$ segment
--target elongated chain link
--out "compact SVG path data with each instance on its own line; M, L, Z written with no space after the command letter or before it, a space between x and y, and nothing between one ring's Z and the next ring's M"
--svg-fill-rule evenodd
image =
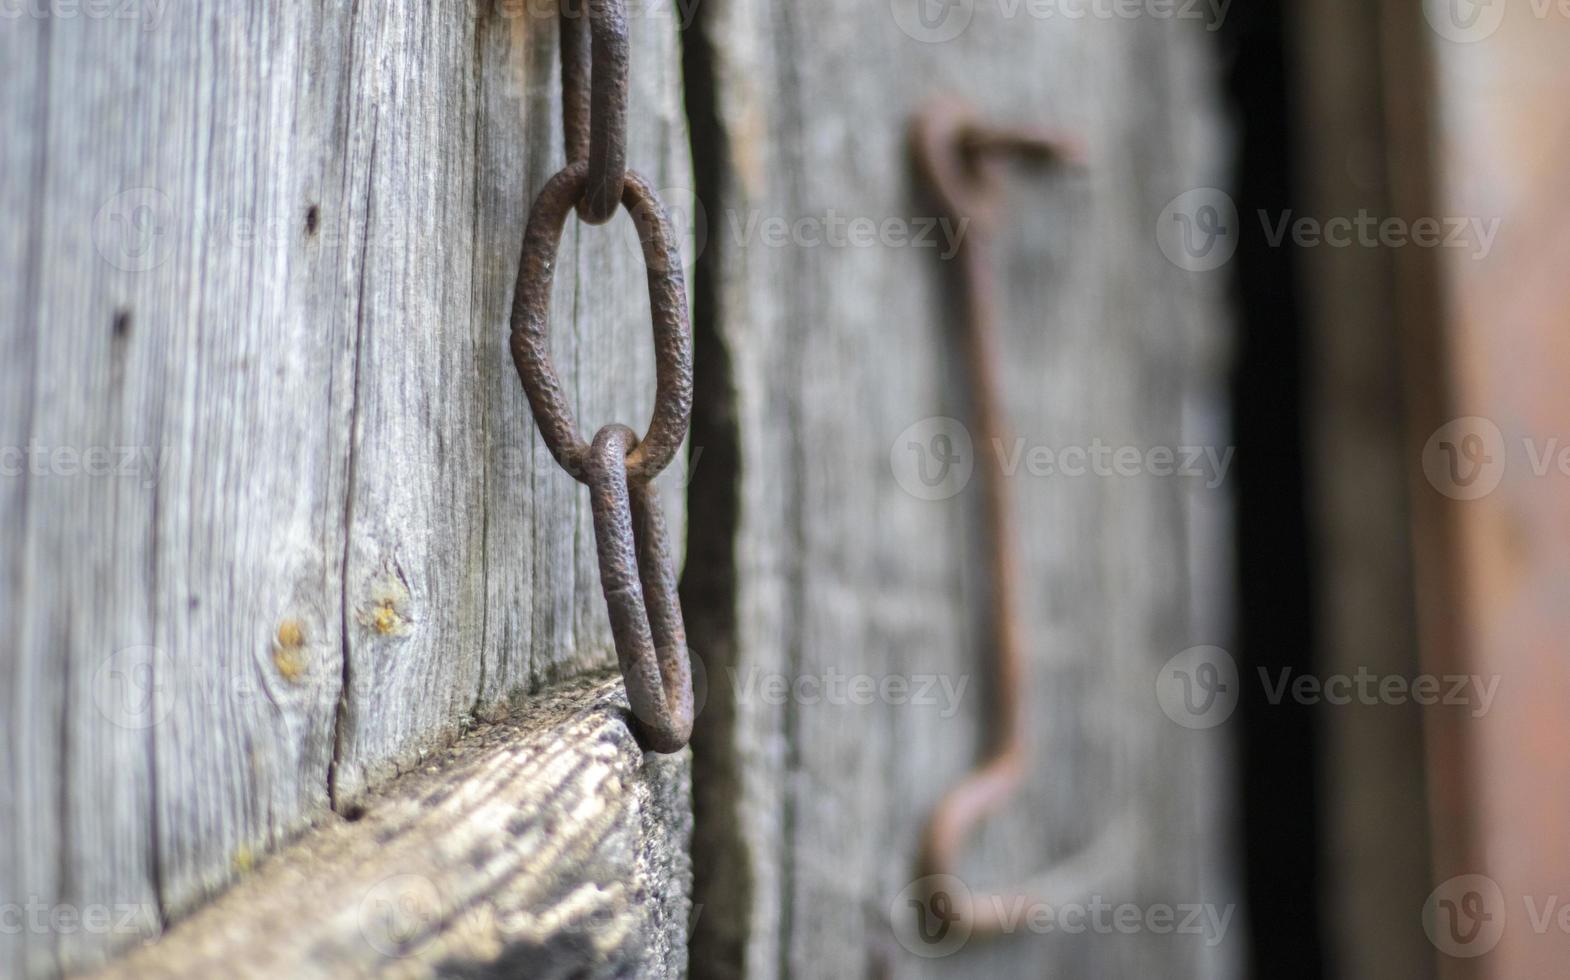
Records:
M510 351L542 438L563 470L589 486L601 579L617 655L633 714L632 729L646 751L677 752L690 740L694 714L690 660L662 513L652 481L674 458L689 431L693 392L692 339L678 242L660 198L642 175L625 168L629 50L624 0L587 0L561 0L561 70L564 130L568 164L547 182L532 206L524 236L511 321ZM579 218L594 225L610 220L619 205L626 207L638 231L646 264L656 357L656 397L649 429L641 440L623 425L607 425L588 443L583 440L549 353L550 294L558 247L568 212L576 207Z
M610 220L622 198L626 156L626 127L630 64L625 0L560 0L560 48L563 127L567 160L588 160L588 181L577 207L580 220L597 225Z

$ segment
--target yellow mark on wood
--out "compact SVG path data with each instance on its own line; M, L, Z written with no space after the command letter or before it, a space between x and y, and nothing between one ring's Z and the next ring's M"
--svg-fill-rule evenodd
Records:
M304 644L304 633L303 626L296 620L290 619L282 622L278 628L277 637L278 646L286 648L298 648Z
M356 620L363 626L381 636L390 637L407 636L411 631L411 619L409 614L410 594L400 575L388 571L371 582L369 592L369 602L359 607L356 612Z
M400 625L401 619L394 608L392 602L383 602L374 607L371 617L372 627L379 633L385 635L393 633Z
M282 622L278 628L273 653L273 661L278 672L287 682L298 683L308 671L309 662L305 644L304 628L299 621L291 619Z

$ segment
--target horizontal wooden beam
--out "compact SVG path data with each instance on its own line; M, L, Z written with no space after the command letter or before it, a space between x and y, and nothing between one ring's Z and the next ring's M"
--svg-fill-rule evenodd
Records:
M364 799L363 808L320 827L252 870L213 903L107 967L102 977L174 977L514 976L549 977L674 976L685 974L691 883L690 755L644 756L627 729L625 698L619 677L599 675L548 693L506 722L483 726Z

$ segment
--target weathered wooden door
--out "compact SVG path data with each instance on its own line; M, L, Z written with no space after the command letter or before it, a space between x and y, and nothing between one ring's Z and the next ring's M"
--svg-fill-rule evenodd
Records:
M0 315L0 974L240 975L1221 976L1237 970L1243 942L1227 844L1226 742L1205 717L1177 718L1158 690L1194 647L1226 644L1224 326L1220 279L1169 244L1174 200L1225 180L1212 35L1226 6L893 0L866 3L632 2L629 162L658 188L684 229L699 386L688 452L660 481L674 537L686 545L682 595L702 701L691 753L645 757L625 728L584 491L544 451L505 341L525 216L539 186L563 164L555 4L544 0L222 4L129 2L29 7L1 23L0 258L11 272ZM982 828L960 877L978 892L1028 881L1052 906L1023 910L1014 934L932 948L911 940L907 902L927 812L981 752L993 697L977 490L962 478L990 449L972 444L939 490L909 478L919 447L970 431L947 258L962 233L919 194L905 144L911 115L936 96L961 97L990 119L1055 128L1085 148L1081 169L1011 175L996 262L1028 653L1031 763L1018 801ZM553 351L585 429L649 418L654 373L642 259L625 215L600 228L568 221L553 291Z

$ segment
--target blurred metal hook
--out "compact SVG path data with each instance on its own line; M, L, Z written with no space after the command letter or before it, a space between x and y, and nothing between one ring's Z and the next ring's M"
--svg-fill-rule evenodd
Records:
M1011 160L1039 163L1080 160L1081 154L1071 143L1044 131L986 126L962 103L942 100L918 114L911 133L912 152L921 177L952 217L963 223L957 253L963 280L964 319L962 329L978 442L991 448L992 461L980 467L984 494L984 526L989 557L994 630L996 702L989 751L977 767L946 792L929 817L918 861L918 878L952 875L965 841L980 822L1006 804L1019 788L1027 755L1024 721L1027 662L1017 601L1019 579L1016 540L1001 448L1008 443L1002 408L995 297L989 241L1001 214L1000 165ZM1004 931L998 896L974 897L947 895L946 917L969 928L971 936L992 936Z

